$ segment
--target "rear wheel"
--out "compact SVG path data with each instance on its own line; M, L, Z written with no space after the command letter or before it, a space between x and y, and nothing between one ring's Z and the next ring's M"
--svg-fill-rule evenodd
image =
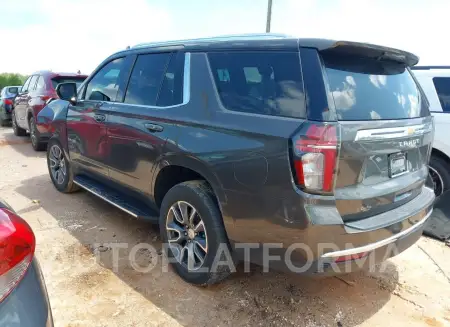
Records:
M47 163L50 176L55 188L64 193L69 193L79 190L78 186L73 183L73 173L70 165L60 144L56 139L52 139L49 143L47 149Z
M162 202L160 213L160 227L161 237L166 247L167 253L176 272L186 281L193 284L204 285L217 283L227 277L234 269L234 263L231 257L230 248L223 223L221 214L212 191L205 181L188 181L175 186L168 191ZM217 265L218 260L222 262L228 261L229 264Z
M26 130L19 127L17 124L15 112L13 109L12 114L12 125L13 131L16 136L26 136Z
M450 188L450 164L446 160L441 157L434 155L432 155L430 160L429 171L431 177L433 181L435 194L436 196L440 196L442 194Z
M47 144L41 140L39 130L38 132L34 117L29 118L30 133L31 143L34 150L37 151L41 151L45 150Z

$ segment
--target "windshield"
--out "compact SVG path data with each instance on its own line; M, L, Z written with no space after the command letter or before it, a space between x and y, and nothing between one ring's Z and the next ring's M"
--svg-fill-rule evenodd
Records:
M52 85L55 90L56 88L56 86L61 83L76 83L77 89L78 89L80 85L84 82L85 78L86 77L72 77L74 78L66 77L57 77L52 79Z
M329 56L324 59L330 90L329 95L329 101L334 101L338 120L378 120L414 118L429 115L428 106L409 70L403 64L387 61L378 61L359 57L339 56Z

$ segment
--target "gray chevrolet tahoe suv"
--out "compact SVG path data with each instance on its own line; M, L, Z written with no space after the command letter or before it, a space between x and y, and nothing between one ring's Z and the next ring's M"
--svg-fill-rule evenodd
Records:
M241 258L270 267L317 274L333 274L367 267L398 253L415 243L421 235L425 221L431 213L434 195L428 176L428 164L433 136L433 122L428 109L428 102L409 69L419 61L414 54L394 49L368 44L317 39L302 39L266 34L142 44L115 54L106 59L77 90L75 84L59 84L58 89L60 99L51 103L39 113L38 121L50 123L53 134L47 153L49 173L56 188L62 192L70 192L83 188L134 216L159 222L161 235L174 268L182 278L192 283L203 284L218 282L233 271L227 256L228 250L233 260Z

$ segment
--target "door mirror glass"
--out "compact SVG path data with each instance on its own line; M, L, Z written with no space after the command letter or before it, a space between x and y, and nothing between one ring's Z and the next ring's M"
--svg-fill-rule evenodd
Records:
M76 83L70 82L66 83L62 83L58 84L56 88L56 92L60 99L72 102L73 101L77 102L76 101L77 91L77 87Z

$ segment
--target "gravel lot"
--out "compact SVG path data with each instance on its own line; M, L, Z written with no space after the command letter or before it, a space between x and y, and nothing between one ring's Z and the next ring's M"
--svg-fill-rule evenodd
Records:
M384 326L388 323L393 326L450 326L450 248L441 243L423 237L416 245L387 262L384 272L360 272L340 278L309 278L291 274L265 273L256 266L246 275L239 266L238 272L220 285L203 288L187 285L171 271L162 272L160 255L157 267L148 273L134 271L128 259L129 249L119 251L119 269L113 269L113 257L111 249L95 247L95 243L110 242L129 243L129 248L138 243L151 243L156 249L161 247L155 227L143 221L136 220L110 205L85 192L66 195L57 192L52 185L47 172L45 153L33 151L28 139L15 137L11 128L0 128L0 193L33 228L37 238L37 252L46 280L56 326L86 327L99 326L343 326ZM152 259L148 251L139 251L136 255L137 261L143 265Z

